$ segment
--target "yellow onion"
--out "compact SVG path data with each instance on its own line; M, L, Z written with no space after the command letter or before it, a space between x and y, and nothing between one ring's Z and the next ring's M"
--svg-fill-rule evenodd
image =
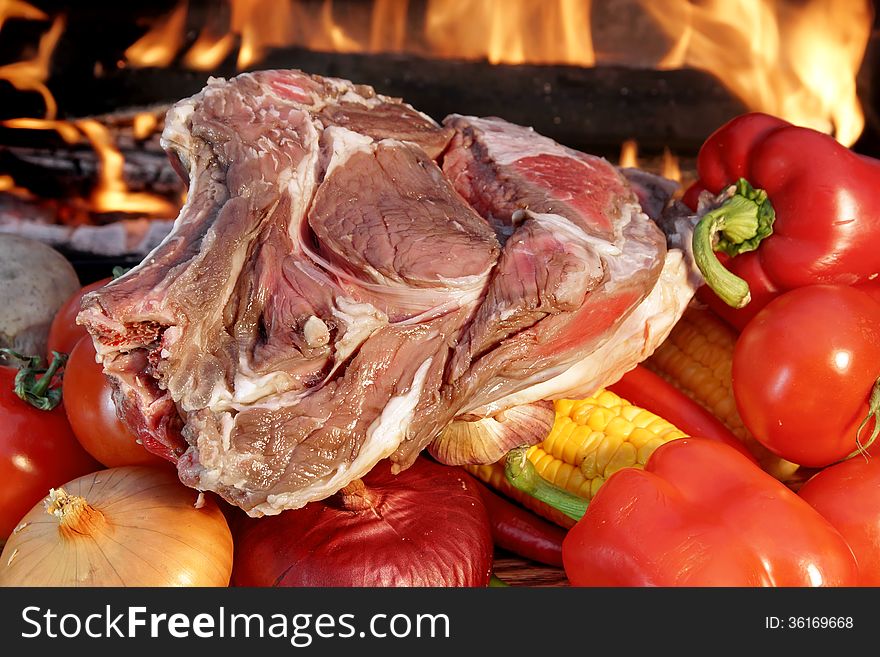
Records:
M233 550L232 536L224 516L217 503L180 484L174 470L168 467L126 466L99 471L71 481L59 489L54 489L23 518L10 537L0 557L0 586L227 586L231 575Z

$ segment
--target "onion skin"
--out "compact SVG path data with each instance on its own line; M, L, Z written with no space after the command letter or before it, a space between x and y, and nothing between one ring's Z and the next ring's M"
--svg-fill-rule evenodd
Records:
M363 478L363 491L349 485L342 494L276 516L245 520L236 536L236 554L232 580L233 586L343 587L483 587L489 584L494 553L488 514L473 480L458 468L440 465L421 457L411 467L394 476L389 461L382 461Z
M128 466L102 470L76 479L53 491L24 517L8 540L0 558L0 586L107 587L227 586L231 575L233 550L232 537L223 514L215 501L206 495L200 508L195 507L199 493L182 485L171 467Z

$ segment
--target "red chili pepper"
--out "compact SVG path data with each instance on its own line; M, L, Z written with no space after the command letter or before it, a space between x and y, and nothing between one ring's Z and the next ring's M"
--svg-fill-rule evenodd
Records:
M541 563L559 567L563 566L562 557L562 544L566 534L565 530L544 520L533 513L505 499L474 479L473 481L481 494L489 516L493 540L495 545L525 558Z
M841 534L813 508L785 486L727 445L700 438L684 438L663 444L653 452L644 469L624 468L610 476L590 502L564 491L540 478L527 458L525 449L511 451L506 459L508 480L515 486L579 520L569 532L563 544L564 568L571 585L585 586L855 586L860 576L854 555Z
M695 258L714 294L704 289L697 296L738 329L770 300L785 291L807 285L826 283L852 285L869 281L880 272L880 222L875 220L880 214L880 161L860 155L836 142L831 136L760 113L748 113L730 121L706 139L697 158L698 182L686 195L692 206L701 187L716 195L735 184L737 193L720 207L708 213L694 231ZM713 248L730 256L726 271L713 252Z
M690 436L698 436L722 442L736 449L753 461L754 457L745 445L712 413L657 375L641 365L637 365L608 389L636 405L665 419Z

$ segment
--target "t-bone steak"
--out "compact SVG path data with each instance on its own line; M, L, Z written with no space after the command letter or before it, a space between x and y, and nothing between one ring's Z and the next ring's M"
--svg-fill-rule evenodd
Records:
M568 149L530 130L499 119L451 116L441 125L398 100L379 95L370 87L293 71L263 71L210 81L200 93L175 105L168 113L162 143L188 184L187 200L169 236L134 269L86 298L78 321L87 326L115 390L116 408L146 449L175 463L182 482L196 489L214 491L252 515L272 514L332 495L387 457L398 471L410 465L424 448L445 463L491 463L513 446L541 441L553 421L552 398L594 392L643 360L667 334L693 293L694 283L681 250L667 248L664 235L639 204L665 185L649 190L602 159Z

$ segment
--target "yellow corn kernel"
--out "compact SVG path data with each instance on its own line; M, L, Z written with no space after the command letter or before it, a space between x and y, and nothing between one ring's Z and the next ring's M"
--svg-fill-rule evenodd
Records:
M573 493L591 500L606 479L619 470L628 467L643 468L650 455L657 447L671 440L684 437L684 433L667 421L646 410L631 404L610 391L600 390L593 396L580 400L559 400L554 403L556 414L554 425L544 441L528 450L527 456L540 476ZM573 526L573 521L545 504L516 490L506 482L503 460L495 464L479 466L465 466L469 471L485 482L543 516L565 527Z

